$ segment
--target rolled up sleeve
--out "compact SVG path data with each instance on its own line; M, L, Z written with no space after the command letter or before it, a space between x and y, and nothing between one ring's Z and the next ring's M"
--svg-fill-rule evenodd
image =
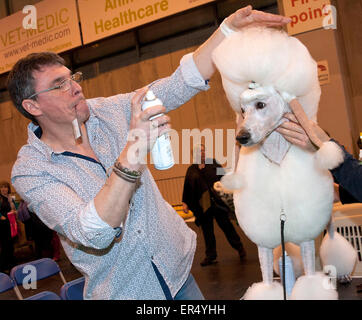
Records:
M208 80L205 80L200 73L194 61L193 57L193 53L189 53L182 57L180 63L182 75L186 84L191 87L201 90L205 90L209 89Z
M111 227L99 217L95 207L93 199L88 202L83 200L69 187L63 183L54 179L50 176L42 176L30 175L28 176L13 176L12 182L19 195L28 203L29 209L37 215L50 229L54 230L76 244L96 249L104 249L111 245L114 240L119 234L120 229Z
M168 77L157 80L150 84L149 87L162 102L168 111L173 110L189 101L190 99L201 91L205 91L209 89L208 81L204 80L199 71L193 59L192 53L186 55L181 59L179 67Z

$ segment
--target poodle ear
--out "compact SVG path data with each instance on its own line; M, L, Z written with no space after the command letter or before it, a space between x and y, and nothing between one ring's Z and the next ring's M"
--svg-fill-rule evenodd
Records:
M242 175L235 172L231 172L233 173L228 173L222 177L220 181L222 185L223 188L229 190L233 191L241 189L244 185L242 180Z
M339 146L335 143L332 141L328 141L323 143L318 151L316 152L315 157L317 165L322 169L326 169L331 170L339 166L344 160L344 156L343 152Z

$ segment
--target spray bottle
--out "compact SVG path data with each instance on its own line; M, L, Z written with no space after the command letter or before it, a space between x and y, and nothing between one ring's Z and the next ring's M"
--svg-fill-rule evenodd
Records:
M152 156L155 168L159 170L165 170L171 168L175 164L169 135L170 134L166 133L159 137L157 139L151 151ZM145 110L150 107L163 104L161 100L157 98L151 90L148 90L146 94L144 103L142 105L142 110ZM151 120L163 115L163 113L150 118Z

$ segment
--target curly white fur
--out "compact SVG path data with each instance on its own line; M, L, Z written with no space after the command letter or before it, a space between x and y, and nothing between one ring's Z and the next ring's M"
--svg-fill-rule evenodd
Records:
M280 283L276 282L273 282L269 284L262 282L258 282L260 283L255 283L250 287L248 289L242 298L244 300L282 300L283 298L283 288Z
M213 60L221 75L226 95L233 109L239 114L243 113L240 138L242 143L249 146L241 148L235 175L226 176L225 181L229 183L227 189L240 189L234 192L234 203L239 224L245 233L259 248L259 258L261 262L268 258L268 263L262 263L263 283L254 284L246 293L244 299L255 299L280 298L280 287L269 284L273 266L273 260L263 255L269 255L270 250L280 245L280 216L283 212L286 217L284 237L286 242L301 244L309 243L320 234L330 219L333 202L333 180L328 168L341 161L337 159L334 163L323 163L317 159L331 146L323 146L315 159L314 154L301 149L293 145L289 148L281 162L277 164L267 158L262 152L259 144L260 138L246 142L242 142L242 133L247 132L251 137L256 136L249 121L262 121L263 127L271 123L264 119L269 116L280 116L289 109L275 110L275 99L262 98L246 103L242 99L242 93L249 88L251 81L257 82L259 88L272 86L276 91L276 95L286 92L298 99L309 119L316 121L319 100L321 92L317 74L317 66L304 45L297 39L289 36L284 32L266 28L247 28L226 38L213 52ZM324 290L325 277L314 273L314 249L303 256L304 268L308 267L308 275L297 281L293 297L302 299L309 295L309 298L335 299L337 295L336 290ZM264 107L259 110L258 101L263 101ZM266 89L258 91L269 93ZM238 185L237 174L240 180Z
M290 300L338 300L338 294L334 286L333 282L331 282L329 277L321 273L315 273L317 274L306 276L302 276L298 278L291 293Z
M333 236L327 233L322 242L320 249L320 257L324 266L331 266L335 268L337 274L335 275L339 278L351 274L354 268L357 261L357 252L345 238L341 236L338 232L334 232Z
M339 166L344 160L344 156L343 152L339 146L335 143L332 141L327 141L329 142L324 142L320 148L316 153L315 156L317 165L322 169L326 169L330 170L335 168Z
M319 100L321 92L318 80L317 71L317 64L311 57L307 49L297 38L289 37L285 32L267 28L246 28L239 32L235 33L223 41L213 52L213 60L221 74L224 88L229 101L232 107L236 112L240 113L240 96L248 87L249 81L254 81L263 86L272 85L278 92L287 92L297 97L309 118L315 120L316 118Z

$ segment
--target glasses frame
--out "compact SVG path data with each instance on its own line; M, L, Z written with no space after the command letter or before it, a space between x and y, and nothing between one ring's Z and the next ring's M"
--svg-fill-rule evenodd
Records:
M46 89L40 91L33 94L27 98L25 99L30 99L40 94L41 93L48 92L53 90L62 89L62 88L68 81L68 84L71 80L77 83L80 83L83 79L83 73L79 71L69 76L71 77L63 80L62 81L62 82L56 86ZM65 92L69 90L70 89L70 85L69 87L60 91ZM76 78L79 77L79 79Z

